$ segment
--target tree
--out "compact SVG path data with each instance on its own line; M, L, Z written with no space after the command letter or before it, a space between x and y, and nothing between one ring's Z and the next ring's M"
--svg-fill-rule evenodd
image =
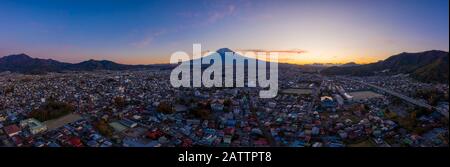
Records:
M4 91L6 95L7 94L15 92L14 91L14 87L12 86L8 86L10 87L6 87Z
M106 107L101 110L101 111L105 113L112 113L113 111L111 107Z
M187 104L185 99L183 98L177 98L176 102L177 100L177 103L185 105L186 104Z
M58 118L64 116L73 112L74 111L74 107L72 105L63 102L49 101L49 102L42 106L38 109L36 109L30 112L29 117L35 118L40 121L45 121Z
M230 112L230 107L224 107L223 110L223 112L227 113Z
M210 116L211 112L211 111L206 109L200 108L196 108L191 110L190 109L190 113L196 117L198 118L205 119L209 119L211 115Z
M160 102L157 108L157 111L162 113L165 114L172 114L174 111L171 106L172 105L170 105L166 102Z
M115 97L114 100L114 104L117 108L121 108L125 107L125 103L126 105L124 98L119 96L117 97Z
M225 106L230 107L231 105L232 104L230 99L225 99L223 103L224 105Z
M387 108L385 110L385 116L390 119L396 119L397 118L397 114L396 113L391 111Z
M94 125L94 126L99 132L101 134L105 136L110 137L113 135L113 130L108 124L105 120L101 120L97 122Z
M413 131L416 127L417 120L416 122L417 115L417 112L415 111L411 111L413 112L410 112L409 116L408 116L404 118L400 118L398 121L399 125L410 131Z

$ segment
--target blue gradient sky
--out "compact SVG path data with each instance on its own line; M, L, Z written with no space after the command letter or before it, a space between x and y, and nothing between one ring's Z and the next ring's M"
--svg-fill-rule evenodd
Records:
M249 0L178 0L151 0L0 0L0 56L18 53L26 53L34 57L49 58L70 62L77 62L89 59L108 59L123 63L136 64L163 63L168 61L171 54L176 51L184 51L192 53L192 43L201 43L204 50L215 50L226 46L235 50L276 50L280 51L301 50L306 52L300 54L285 52L280 56L281 61L293 63L342 63L353 61L360 63L373 62L401 52L415 52L434 49L449 51L449 0L319 0L283 0L279 1Z

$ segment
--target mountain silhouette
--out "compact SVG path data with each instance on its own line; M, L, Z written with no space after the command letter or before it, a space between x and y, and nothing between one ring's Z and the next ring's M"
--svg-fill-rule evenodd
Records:
M15 55L11 55L0 58L0 72L8 71L13 72L31 74L40 74L48 72L76 71L82 71L105 70L127 70L144 68L148 68L155 67L152 65L129 65L119 64L111 61L105 60L89 60L74 64L61 62L55 60L49 59L45 59L33 58L25 54L17 54Z
M223 64L226 60L227 53L233 53L235 58L239 60L239 59L256 60L253 58L245 57L245 56L238 54L236 54L236 52L228 48L221 48L216 51L219 55ZM204 56L203 56L200 58L189 60L192 62L190 63L196 64L201 63L201 59L209 58L213 56L212 54ZM206 64L205 64L201 66L209 67L208 66L210 65ZM225 62L230 64L233 62Z
M449 82L449 56L448 52L436 50L431 50L423 52L415 53L406 53L406 52L395 55L388 58L386 60L364 65L345 67L332 67L325 69L321 71L322 74L331 75L350 75L359 76L382 75L409 74L413 77L421 81L428 82Z
M79 63L71 65L69 69L72 70L123 70L132 69L136 67L132 65L125 65L116 63L111 61L105 60L91 60L93 59Z
M343 64L338 67L347 67L357 66L361 65L354 62L348 62L350 63Z
M51 72L55 72L63 70L71 65L68 63L63 63L55 60L49 59L43 59L33 58L25 54L17 54L15 55L11 55L0 58L0 72L5 71L17 72L22 73L32 73Z

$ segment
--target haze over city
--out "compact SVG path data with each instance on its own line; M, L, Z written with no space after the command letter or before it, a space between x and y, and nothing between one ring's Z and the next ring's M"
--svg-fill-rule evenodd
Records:
M280 61L297 64L322 63L345 63L349 62L364 63L375 62L402 52L418 52L428 50L438 50L449 51L449 26L448 1L397 0L359 1L256 1L244 0L222 1L172 1L168 4L163 1L51 1L3 0L0 10L0 56L23 53L39 58L47 58L74 63L90 59L104 59L126 64L143 64L168 63L171 54L176 51L192 53L192 43L201 43L204 50L214 50L226 47L236 51L280 51Z

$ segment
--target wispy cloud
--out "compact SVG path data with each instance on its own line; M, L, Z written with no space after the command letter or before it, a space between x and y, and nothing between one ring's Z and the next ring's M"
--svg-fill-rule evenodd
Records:
M203 4L204 10L200 11L182 11L176 14L179 16L193 21L190 26L191 27L196 28L199 26L205 26L213 24L219 22L219 21L231 16L235 16L238 9L238 6L230 1L218 1L223 3L207 3Z
M151 43L154 39L154 37L153 36L149 36L139 41L131 43L132 46L139 48L144 48L150 45Z
M234 14L236 9L236 6L234 5L228 5L226 8L215 10L208 13L207 24L212 24L228 16L230 16Z
M176 15L185 19L188 24L179 24L174 26L168 27L162 30L153 32L141 39L135 42L131 43L131 45L137 48L144 48L150 46L154 42L158 40L158 38L169 34L181 32L186 30L200 28L214 24L226 18L231 16L235 16L237 11L237 6L229 1L219 1L223 3L208 3L210 2L204 4L204 8L208 10L198 11L179 11Z
M150 46L153 41L158 37L166 34L170 31L166 29L162 29L162 30L155 31L151 33L144 38L136 42L131 43L132 46L139 48L144 48Z
M239 49L236 51L243 52L263 52L267 53L272 52L283 53L300 54L307 53L307 51L306 50L298 49L282 50L273 50L257 49Z

